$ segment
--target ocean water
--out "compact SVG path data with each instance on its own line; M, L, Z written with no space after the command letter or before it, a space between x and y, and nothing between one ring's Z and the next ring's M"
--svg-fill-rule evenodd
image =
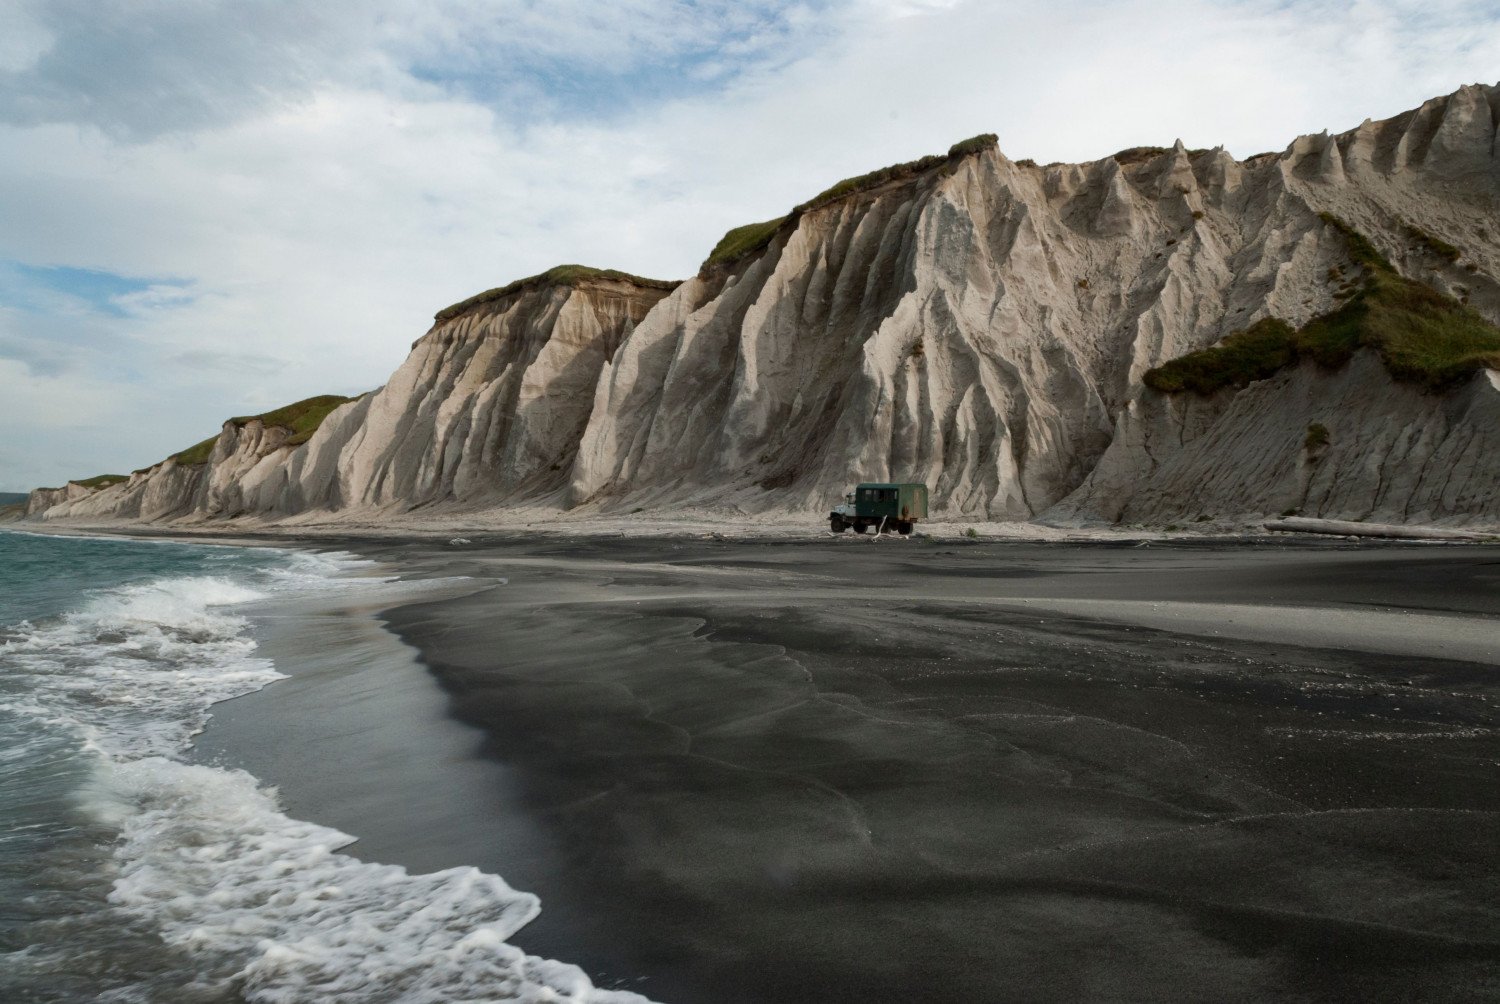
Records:
M599 989L573 965L528 956L507 940L540 910L536 897L512 889L498 876L463 867L424 875L338 853L354 837L282 813L274 790L242 771L184 762L193 737L208 723L213 703L273 684L283 673L258 653L249 628L258 603L302 594L391 588L352 558L268 549L0 533L0 1001L212 1002L561 1001L636 1004L637 994Z

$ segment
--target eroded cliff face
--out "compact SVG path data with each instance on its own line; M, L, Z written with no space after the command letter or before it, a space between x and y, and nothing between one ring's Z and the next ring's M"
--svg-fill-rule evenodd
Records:
M402 507L451 500L480 505L508 500L558 501L574 461L600 372L664 292L619 281L599 281L576 286L542 286L474 309L435 327L414 346L413 352L385 387L371 395L363 412L332 416L308 445L310 466L326 456L327 471L317 474L288 465L289 482L284 495L257 498L257 508L280 506L283 510Z
M534 285L438 324L414 345L412 353L384 387L333 411L305 444L287 448L288 431L253 421L241 427L227 422L206 464L185 467L170 460L133 476L126 485L91 492L73 485L74 496L61 503L33 495L33 508L49 519L113 518L163 520L324 518L330 514L367 517L447 500L477 507L517 499L556 504L566 483L588 415L599 371L665 290L638 287L626 281L602 280L570 285Z
M53 520L103 518L137 520L145 522L235 516L243 509L234 502L242 496L247 479L253 478L257 469L279 470L294 454L284 446L291 432L253 420L243 425L226 422L205 463L185 464L171 458L153 467L134 472L125 483L97 490L73 482L61 489L33 491L27 514Z
M1117 438L1082 486L1047 515L1058 523L1098 520L1148 523L1186 523L1206 517L1235 520L1267 515L1292 514L1389 523L1500 523L1500 375L1490 371L1440 395L1391 381L1375 352L1361 351L1349 365L1330 373L1309 362L1242 389L1210 397L1147 395L1121 418Z
M692 279L651 314L603 375L571 487L575 503L731 502L749 508L817 508L858 480L925 479L940 512L992 518L1173 519L1186 514L1276 512L1292 505L1334 516L1394 512L1500 518L1480 471L1472 490L1438 505L1417 473L1463 451L1454 436L1471 436L1450 398L1489 408L1495 385L1482 377L1451 395L1430 395L1393 383L1378 365L1278 380L1235 407L1169 400L1141 386L1144 371L1272 315L1298 325L1333 308L1337 282L1329 270L1349 265L1347 243L1318 217L1332 211L1371 237L1400 269L1500 319L1500 163L1496 129L1500 91L1475 86L1384 123L1369 123L1341 136L1304 137L1282 154L1238 163L1221 150L1142 152L1085 165L1018 165L996 151L965 160L955 172L868 192L809 214L757 259L724 279ZM1338 489L1308 488L1298 454L1308 425L1331 410L1296 403L1335 394L1344 398L1349 434L1335 440L1321 471L1344 470ZM1222 439L1258 443L1258 453L1204 481ZM1459 246L1462 258L1450 262L1410 236L1409 224ZM1396 440L1416 435L1421 443L1406 450Z
M1332 212L1366 235L1397 269L1500 319L1500 87L1475 86L1344 134L1301 137L1282 153L1237 161L1223 151L1137 150L1088 164L1036 166L989 149L802 213L757 254L664 291L619 282L532 288L435 326L384 388L334 412L308 443L291 450L227 429L206 469L190 474L167 463L120 486L59 503L33 499L46 518L360 518L421 507L474 510L517 504L604 512L687 505L754 512L820 510L859 480L926 480L936 513L973 518L1162 521L1300 510L1309 515L1500 523L1500 454L1493 441L1500 386L1489 372L1440 394L1397 383L1365 355L1335 373L1308 365L1212 398L1166 397L1142 386L1145 371L1270 316L1298 325L1333 308L1349 246L1318 214ZM1305 445L1311 423L1328 427L1327 444Z

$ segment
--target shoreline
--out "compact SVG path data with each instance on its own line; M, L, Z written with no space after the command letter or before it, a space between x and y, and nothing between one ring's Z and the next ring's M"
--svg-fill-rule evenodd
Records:
M432 590L400 579L397 568L378 564L350 578L392 583L346 594L335 588L318 595L253 601L241 612L250 622L257 656L269 659L283 676L259 689L212 705L210 719L189 750L189 762L244 770L280 792L283 810L291 817L340 830L356 839L340 851L367 861L401 864L418 873L472 863L444 854L423 858L420 847L403 847L400 861L380 857L390 845L379 824L383 816L421 813L423 787L403 780L398 788L375 784L376 772L394 764L411 775L413 757L427 757L421 765L430 782L437 779L433 755L461 774L475 793L497 779L472 766L486 764L476 754L483 737L447 716L446 699L408 645L386 627L383 614L404 605L457 597L488 588L484 582L458 582ZM417 749L386 726L395 721L428 743Z
M335 587L319 595L252 601L245 610L258 656L268 658L283 676L259 689L213 704L208 721L185 756L186 763L249 773L259 787L273 789L279 810L291 819L338 831L353 839L331 850L375 867L398 866L412 876L477 869L523 895L532 895L529 877L559 870L547 841L515 797L512 771L486 752L483 732L451 715L450 698L410 644L388 625L390 616L405 609L449 602L503 587L504 582L420 568L409 552L399 564L355 554L371 566L346 577L382 583L344 593ZM639 991L627 973L601 971L596 965L582 968L599 991ZM505 941L546 964L579 965L565 954L539 955L517 934ZM316 552L336 550L325 544L274 542L274 546Z

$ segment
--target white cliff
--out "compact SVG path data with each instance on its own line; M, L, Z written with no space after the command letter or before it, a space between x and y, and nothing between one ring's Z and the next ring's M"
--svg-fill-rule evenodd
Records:
M621 341L667 289L603 277L568 283L525 283L509 294L479 303L429 330L385 386L331 412L306 443L288 447L289 431L259 421L226 422L205 463L186 465L173 459L132 475L127 484L92 492L75 484L57 492L34 492L29 514L51 519L121 518L151 522L240 518L253 521L358 514L362 517L456 499L480 506L519 498L560 498L585 424L597 376Z
M1470 86L1392 119L1296 140L1283 152L1237 161L1222 150L1134 150L1088 164L1034 166L987 146L870 183L791 216L762 249L668 289L617 278L530 285L439 320L385 387L333 412L307 443L287 448L273 429L227 426L208 463L190 470L168 461L116 487L33 498L29 515L47 519L334 521L410 512L478 512L512 506L604 512L691 507L750 512L816 512L859 480L926 480L937 514L966 518L1160 522L1278 514L1500 524L1500 384L1491 370L1437 393L1395 381L1368 350L1335 372L1304 363L1238 390L1166 396L1142 385L1145 372L1271 316L1297 327L1337 306L1350 245L1320 214L1333 213L1369 239L1397 270L1500 320L1500 87ZM1310 425L1324 425L1328 441L1308 446Z

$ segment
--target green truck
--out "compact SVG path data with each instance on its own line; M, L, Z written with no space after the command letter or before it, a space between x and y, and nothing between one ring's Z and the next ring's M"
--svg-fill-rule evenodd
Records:
M850 527L857 533L864 533L869 527L875 527L878 532L895 532L905 535L911 534L916 522L928 516L928 489L924 483L860 483L854 491L845 496L845 502L831 510L829 518L831 532L840 533Z

